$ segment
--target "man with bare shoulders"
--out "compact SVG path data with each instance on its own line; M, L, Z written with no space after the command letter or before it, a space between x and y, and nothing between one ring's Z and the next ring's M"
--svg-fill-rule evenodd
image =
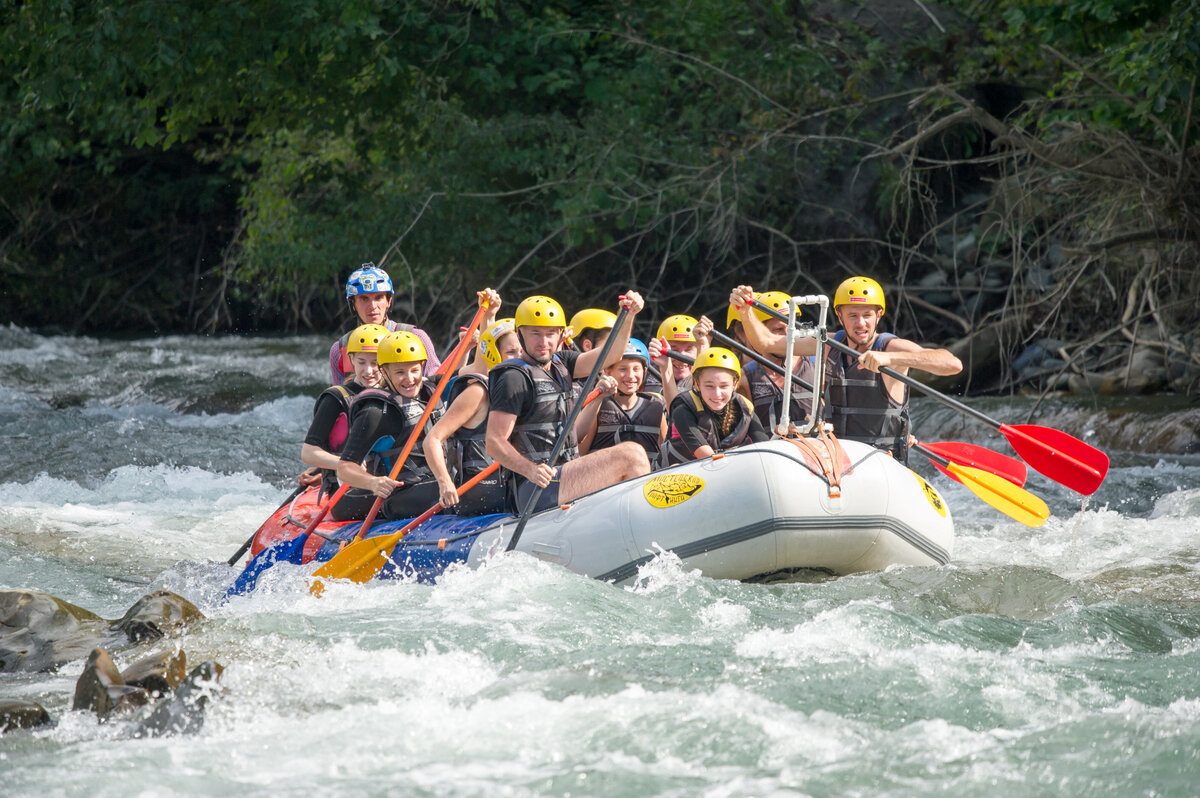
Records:
M889 452L897 459L906 463L909 441L908 386L879 372L881 367L889 367L903 374L914 368L941 376L957 375L963 367L959 359L945 349L929 349L890 333L879 333L877 327L887 307L881 285L869 278L856 276L841 282L834 296L834 312L843 328L832 337L859 352L857 358L835 350L828 351L825 388L835 435L846 439L862 441ZM730 302L737 308L748 338L756 349L782 355L786 347L785 333L771 333L752 311L753 290L748 286L740 286L731 293ZM816 341L810 337L796 340L797 354L803 356L815 354Z
M550 508L616 483L649 473L650 467L645 450L631 440L579 457L576 448L577 432L571 429L562 457L562 465L553 468L547 461L569 414L572 398L571 379L588 376L599 358L600 349L585 352L559 351L566 328L566 317L560 305L550 297L536 296L525 299L514 312L516 331L522 346L522 356L496 365L489 378L489 412L486 437L486 453L510 472L510 494L517 509L522 509L535 487L543 488L534 511ZM631 291L622 298L621 305L630 311L621 326L611 331L615 339L603 366L610 366L622 358L636 315L645 305L640 295Z

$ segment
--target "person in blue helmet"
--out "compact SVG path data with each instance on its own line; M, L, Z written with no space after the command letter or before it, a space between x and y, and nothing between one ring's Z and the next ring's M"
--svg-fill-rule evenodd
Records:
M630 337L620 361L606 368L606 374L615 380L615 393L603 400L594 421L580 440L579 449L581 454L610 447L625 441L634 441L645 449L652 468L659 462L662 443L667 433L666 405L661 395L642 391L650 358L646 343Z
M392 281L386 271L369 262L352 272L347 281L345 291L346 300L350 310L357 318L357 325L374 324L385 326L390 331L409 331L420 339L428 355L425 367L425 376L432 376L441 365L429 336L425 331L410 324L397 323L388 318L394 296ZM331 345L329 356L332 384L339 385L353 376L354 372L347 350L350 336L349 331Z

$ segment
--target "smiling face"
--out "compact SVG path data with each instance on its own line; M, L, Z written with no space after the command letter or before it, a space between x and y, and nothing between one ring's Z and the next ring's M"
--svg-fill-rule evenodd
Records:
M425 361L417 361L402 363L387 363L382 368L384 373L395 392L407 398L414 398L418 395L423 379Z
M874 305L841 305L836 309L836 313L842 326L846 332L849 342L853 345L861 347L869 346L874 340L877 326L882 315L878 306Z
M733 372L723 368L707 367L696 372L694 379L694 385L699 392L706 407L714 412L722 412L730 400L736 387L736 380Z
M529 358L535 362L542 365L548 364L559 349L563 338L564 328L549 326L523 326L519 328L525 351Z
M353 297L353 307L362 324L384 324L392 301L392 294L377 292L375 293L358 294Z
M694 341L668 341L668 344L671 349L693 359L699 354L700 344ZM675 359L671 359L672 370L676 383L682 380L692 373L692 366Z
M645 376L645 368L641 360L629 358L620 361L606 369L606 373L617 381L617 389L620 393L628 396L637 392L643 384Z
M374 387L378 385L381 379L382 375L377 363L377 355L373 352L356 352L349 355L354 372L354 377L357 382L364 387Z

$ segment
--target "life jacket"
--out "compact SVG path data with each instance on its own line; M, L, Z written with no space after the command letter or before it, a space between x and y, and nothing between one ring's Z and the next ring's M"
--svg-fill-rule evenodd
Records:
M534 406L528 413L517 418L509 440L523 456L536 463L547 463L569 413L572 394L572 379L566 367L556 356L552 359L550 373L519 358L505 361L492 368L492 376L502 370L518 369L530 380L530 387L534 392ZM567 437L559 462L567 462L578 457L577 442L573 430L567 432Z
M385 415L390 412L398 414L399 423L392 434L382 434L372 445L363 463L364 468L374 475L389 475L394 462L398 458L434 391L433 385L427 380L422 383L418 397L411 399L384 389L364 389L356 398L351 409L350 422L353 426L354 417L365 407L376 401L382 402L385 406ZM396 479L408 483L419 482L432 478L432 474L427 465L421 444L421 437L429 432L444 413L445 405L440 401L429 417L421 434L413 447Z
M693 408L706 443L716 454L745 443L754 413L754 408L748 399L735 392L730 400L737 402L741 412L738 422L728 435L719 437L718 418L704 403L698 390L690 390L677 396L672 405L682 404ZM681 444L681 436L672 425L671 435L666 444L667 461L672 465L691 461L695 459Z
M830 412L835 435L840 438L859 441L889 452L900 462L907 463L907 437L909 432L908 387L904 386L904 400L899 403L894 401L888 391L880 374L861 368L857 358L843 352L830 352L827 381ZM877 336L870 349L883 352L888 344L896 335L884 333ZM834 339L840 342L846 342L845 330L836 332Z
M482 421L474 427L461 426L449 439L449 452L448 463L455 472L459 485L486 468L493 460L486 455L486 441L487 419L486 414ZM487 375L469 373L458 375L450 389L450 397L446 403L448 408L467 387L473 384L480 384L486 393L488 385Z
M349 417L352 401L363 389L357 382L350 380L344 384L331 386L325 389L318 397L318 401L314 405L314 415L321 396L329 396L340 406L341 410L330 430L324 448L334 454L340 454L343 447L349 431Z
M755 414L767 432L773 434L782 415L783 399L783 390L773 380L767 369L754 361L743 366L743 374L749 385ZM810 393L800 387L794 378L789 411L789 418L791 422L798 425L809 418L809 409L811 404ZM811 384L813 380L812 371L804 360L796 374Z
M660 454L660 443L661 421L665 413L665 406L660 396L638 391L634 407L628 412L618 404L613 397L605 397L598 411L596 429L592 444L592 450L608 448L625 441L633 441L645 449L652 464L658 459Z
M338 341L335 349L331 350L330 361L331 373L340 374L343 382L353 376L354 370L347 351L350 336L353 330L349 330ZM390 331L412 331L416 329L414 325L395 322L387 318L384 324Z

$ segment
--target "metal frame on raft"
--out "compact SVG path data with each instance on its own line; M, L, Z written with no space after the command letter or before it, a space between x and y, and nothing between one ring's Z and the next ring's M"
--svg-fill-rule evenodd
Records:
M805 436L813 434L820 423L821 414L820 387L823 383L824 359L824 349L829 301L826 295L804 295L789 297L784 365L783 405L781 416L774 432L781 438L787 437L791 430L790 412L793 377L794 345L797 337L811 337L816 339L815 370L811 388L812 393L810 417L808 423L796 431ZM817 326L800 328L797 324L798 307L802 305L816 305L820 308Z

